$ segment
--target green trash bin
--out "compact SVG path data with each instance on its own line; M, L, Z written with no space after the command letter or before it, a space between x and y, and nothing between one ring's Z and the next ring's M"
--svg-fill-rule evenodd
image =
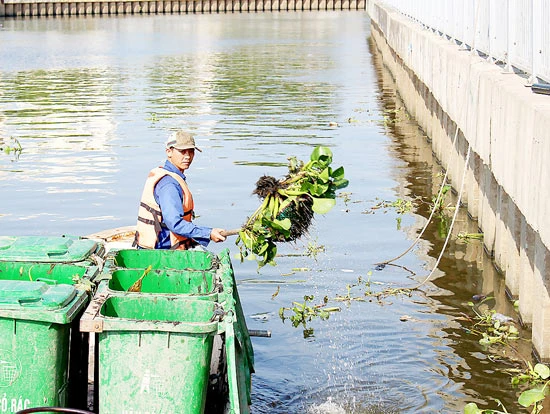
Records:
M71 236L56 237L34 236L0 236L0 282L13 287L15 282L37 283L31 286L49 286L45 301L51 296L51 292L69 290L78 292L78 297L85 302L79 309L80 313L60 322L63 327L56 325L50 330L39 331L44 338L36 338L37 341L45 342L48 349L50 340L56 340L52 335L57 331L61 337L57 339L59 343L66 341L62 337L68 334L67 346L57 346L56 350L61 354L55 359L45 359L47 363L54 364L48 369L53 372L59 370L63 372L67 370L66 361L69 361L68 376L68 384L62 385L67 389L55 391L60 393L59 403L66 407L87 408L88 376L89 333L80 333L78 328L79 320L96 287L94 279L97 277L104 253L104 247L95 241ZM28 342L19 330L19 335L12 337L13 348L23 349L26 347L33 348L34 342ZM28 309L36 313L36 308L23 300L20 308L26 312L20 314L22 319L26 318ZM55 404L55 400L48 398L48 404L44 401L33 403L33 407ZM2 390L0 385L0 413L2 413ZM48 312L52 310L49 306L45 308ZM36 303L46 303L37 299Z
M138 268L145 269L150 266L154 269L175 269L184 270L188 269L197 270L211 270L216 268L219 264L218 258L212 252L197 250L165 250L143 249L129 249L125 250L119 250L114 252L108 256L105 265L105 270L108 271L118 268Z
M87 293L67 284L50 285L41 281L0 280L0 413L13 413L26 408L45 406L67 406L69 394L69 350L71 323L84 309L88 301Z
M120 269L112 272L107 284L109 289L114 293L126 292L141 278L140 293L165 294L173 294L194 296L201 297L213 296L213 301L217 297L215 294L217 289L216 283L216 273L211 271L175 270L163 270L157 269L148 271L146 274L144 269Z
M216 303L212 301L165 295L99 295L93 299L81 320L81 330L98 333L99 379L99 413L162 413L195 414L204 412L214 336L218 329L218 323L215 319Z
M102 245L93 240L80 238L75 236L49 237L43 236L0 236L0 261L29 262L60 263L70 263L74 264L79 263L86 265L92 264L94 255L101 256L105 253Z

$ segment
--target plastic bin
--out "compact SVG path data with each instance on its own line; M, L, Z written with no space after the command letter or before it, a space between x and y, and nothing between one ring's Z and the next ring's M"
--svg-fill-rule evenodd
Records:
M78 284L81 280L85 278L89 268L75 265L54 263L50 264L46 263L42 263L10 262L0 261L0 280L42 281L51 284L68 284L73 285Z
M104 296L96 295L81 320L81 330L98 333L99 379L99 413L154 413L195 414L204 412L214 336L219 328L215 318L216 304L211 301L193 300L186 297L146 295Z
M216 288L215 284L216 276L215 272L205 271L160 270L156 269L148 272L142 280L141 293L166 294L205 295L213 294ZM144 270L140 269L121 269L113 271L108 283L108 288L114 292L127 292L130 287L144 274Z
M107 260L106 269L117 268L138 268L145 269L150 266L154 269L205 270L211 270L218 266L218 260L216 256L210 252L197 250L159 250L137 249L119 250Z
M93 254L101 255L103 250L103 246L92 240L69 236L59 237L25 236L0 236L0 261L30 262L67 263L73 263L82 262L86 264L93 263L92 258Z
M69 393L69 351L71 322L85 308L88 298L87 293L67 284L50 285L39 281L0 280L0 389L2 394L0 398L0 413L13 413L25 408L45 406L67 406Z
M19 393L15 405L16 409L53 405L77 408L87 408L89 335L78 330L79 319L95 290L95 279L99 271L98 264L102 262L103 246L95 241L71 236L55 237L33 236L0 236L0 283L8 289L1 293L0 308L1 332L0 363L4 370L14 366L8 361L14 356L11 349L17 349L17 354L28 352L40 358L40 363L31 363L34 373L32 379L26 381L33 385ZM50 303L59 292L75 292L79 305L74 309L53 309ZM0 413L14 412L11 401L1 399L3 389L0 383ZM35 386L36 394L29 394ZM40 292L44 293L44 297L38 298ZM30 291L20 290L24 286ZM9 359L4 353L10 353ZM48 356L51 351L55 356ZM44 358L39 357L44 352ZM40 379L41 385L36 385ZM16 387L14 393L20 389Z

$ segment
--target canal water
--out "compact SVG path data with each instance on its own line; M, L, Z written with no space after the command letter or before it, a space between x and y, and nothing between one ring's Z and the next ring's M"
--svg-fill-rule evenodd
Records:
M405 256L383 267L375 264L395 257L407 249L425 224L442 179L442 168L433 157L428 140L401 104L392 78L383 67L369 37L369 18L362 12L301 12L289 13L47 18L0 20L0 147L0 233L6 235L84 235L105 229L134 224L144 180L149 170L164 161L163 143L170 131L180 127L194 132L200 149L187 176L194 195L199 224L237 229L260 204L252 193L257 179L264 174L283 178L290 155L306 161L315 145L329 146L334 154L333 167L343 166L350 185L339 193L336 207L325 216L317 216L308 236L294 243L280 244L276 265L258 269L254 261L233 260L248 328L272 331L272 338L253 338L255 361L252 413L459 413L467 402L476 402L480 407L498 409L497 399L511 412L521 412L509 375L502 371L513 352L507 347L482 347L472 329L473 310L469 303L475 295L488 295L478 308L517 318L510 303L505 299L503 277L495 271L479 240L458 236L479 230L461 209L447 248L433 273L454 213L455 194L448 193L442 212L431 221L418 244ZM341 309L325 320L317 316L296 325L279 315L292 316L294 303L305 303L314 311L320 304ZM238 251L233 239L209 247L216 253L227 247L235 258ZM529 359L530 343L521 339L514 344L520 354ZM21 144L22 151L6 151ZM401 290L421 284L416 291Z

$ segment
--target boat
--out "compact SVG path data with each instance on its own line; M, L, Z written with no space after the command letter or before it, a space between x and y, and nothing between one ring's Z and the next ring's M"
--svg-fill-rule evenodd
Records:
M27 236L19 237L0 236L0 335L9 342L0 342L0 382L9 400L10 413L51 412L87 412L90 393L88 378L93 371L93 410L102 413L246 414L251 410L251 377L254 372L254 356L250 335L269 336L269 333L249 331L246 325L228 249L216 254L204 249L188 250L147 250L131 248L132 227L110 230L86 236L40 237ZM89 358L88 350L92 350L93 358Z

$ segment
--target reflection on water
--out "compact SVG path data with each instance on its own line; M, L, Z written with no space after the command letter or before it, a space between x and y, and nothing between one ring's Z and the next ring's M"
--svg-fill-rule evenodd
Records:
M265 13L261 14L131 16L104 18L5 20L0 31L0 137L20 140L23 150L18 158L0 153L0 226L3 234L83 234L134 223L143 182L149 170L164 160L163 143L169 131L182 126L194 132L202 152L197 155L187 177L196 199L200 224L229 228L238 228L259 204L251 194L260 175L285 176L288 156L306 160L315 144L331 146L335 165L344 165L350 185L331 213L318 217L308 239L280 246L276 267L265 267L258 273L254 262L234 263L249 328L272 330L272 339L254 338L257 371L253 378L253 413L378 413L459 412L466 402L497 398L513 411L516 398L505 375L499 374L475 337L466 334L460 318L473 294L495 295L492 307L505 314L512 312L504 298L502 278L495 274L478 241L465 243L454 238L432 281L410 295L393 295L382 300L334 301L361 279L353 294L364 295L367 288L415 286L429 273L443 244L444 216L433 221L420 244L398 262L377 270L375 264L404 252L425 222L430 202L439 187L440 170L422 133L403 109L392 82L367 42L369 22L363 13ZM302 301L305 294L342 308L325 321L316 320L298 329L278 318L279 308ZM415 211L400 216L394 211L367 213L379 200L412 199ZM478 230L463 214L453 232ZM230 242L212 247L213 251L228 247L236 254L237 248ZM303 253L311 246L323 247L315 257Z

